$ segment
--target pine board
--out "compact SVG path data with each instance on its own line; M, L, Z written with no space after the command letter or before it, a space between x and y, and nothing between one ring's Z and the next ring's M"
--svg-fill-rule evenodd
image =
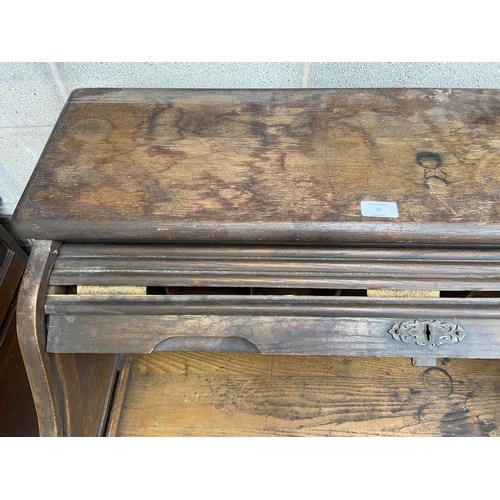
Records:
M498 436L500 423L500 360L439 360L436 368L412 367L409 359L395 358L304 356L216 353L157 353L137 356L133 362L117 435L122 436Z

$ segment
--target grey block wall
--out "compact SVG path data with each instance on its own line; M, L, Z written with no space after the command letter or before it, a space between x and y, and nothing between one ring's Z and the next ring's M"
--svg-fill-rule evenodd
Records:
M55 63L10 63L0 63L0 215L7 216L11 215L27 182L67 97L73 89L85 87L236 88L361 87L425 87L448 88L500 88L500 63L282 63Z

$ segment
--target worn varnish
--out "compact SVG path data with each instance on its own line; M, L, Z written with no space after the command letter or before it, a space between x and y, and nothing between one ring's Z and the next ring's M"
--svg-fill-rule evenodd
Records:
M66 354L53 354L46 351L47 342L46 319L44 311L45 292L53 293L61 290L47 286L48 277L59 250L61 243L41 240L36 242L31 252L20 289L17 315L19 343L32 393L37 415L40 436L93 436L106 434L109 427L108 415L113 412L113 395L120 388L115 385L125 360L123 356L97 353L90 355L79 354L77 348Z
M126 286L131 284L147 286L232 287L347 289L432 290L463 290L465 282L468 290L500 290L500 251L488 249L367 248L282 245L94 245L90 244L80 245L64 244L50 276L50 285L105 285Z
M51 297L47 297L47 310L49 314L47 350L51 352L96 352L147 353L156 350L167 350L170 339L196 337L210 339L238 338L250 342L251 350L258 349L261 353L353 355L427 357L433 356L500 358L500 337L497 332L500 321L500 300L494 299L477 301L473 299L419 299L411 300L339 297L332 301L329 297L315 297L313 303L306 297L254 297L214 296L206 295L186 298L182 296L153 296L149 304L144 304L141 296L128 302L126 297L102 297L98 300L83 302L68 295L54 302ZM391 329L403 322L411 323L418 319L455 325L466 331L463 340L438 345L412 340L402 341L392 336Z
M125 436L310 436L498 436L500 424L500 362L496 360L457 360L439 359L436 368L416 368L404 359L361 358L317 356L264 356L257 354L157 353L137 356L133 365L117 434Z
M28 369L41 435L455 435L498 435L498 363L494 360L447 360L451 358L500 358L500 139L500 90L375 89L217 90L155 89L88 89L75 91L68 100L13 216L13 226L23 237L36 239L20 292L18 320L20 344Z
M74 91L66 105L14 215L13 225L23 237L68 240L242 242L388 244L461 244L488 245L500 243L499 203L500 121L500 92L496 90L374 89L220 90L151 89L91 89ZM398 218L363 217L360 206L361 201L396 202Z

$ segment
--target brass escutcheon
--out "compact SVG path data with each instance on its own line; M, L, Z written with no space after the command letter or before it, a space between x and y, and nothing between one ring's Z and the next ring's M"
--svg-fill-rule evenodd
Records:
M412 322L408 321L404 321L399 324L395 323L388 332L395 340L399 340L406 343L413 343L424 346L436 346L453 344L462 340L467 334L460 326L448 321L428 320L416 320Z

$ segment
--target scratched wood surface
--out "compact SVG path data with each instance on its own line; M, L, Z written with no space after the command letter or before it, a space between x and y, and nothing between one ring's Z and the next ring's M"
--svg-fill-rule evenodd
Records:
M498 193L500 189L500 90L388 89L204 90L168 89L80 89L71 95L13 217L14 228L23 237L65 240L271 242L450 244L500 244L500 233ZM363 217L359 206L362 201L396 202L399 212L398 218Z
M127 245L63 244L50 276L50 285L74 286L89 285L184 287L230 287L236 290L246 286L261 289L275 288L274 295L279 289L376 289L405 290L465 290L500 290L500 250L485 249L391 248L386 247L356 248L351 247L280 245L147 245L143 244Z
M156 353L137 356L133 363L118 430L120 436L498 436L500 424L500 360L440 360L435 368L412 367L408 359L355 358L349 357L262 355L258 354Z

